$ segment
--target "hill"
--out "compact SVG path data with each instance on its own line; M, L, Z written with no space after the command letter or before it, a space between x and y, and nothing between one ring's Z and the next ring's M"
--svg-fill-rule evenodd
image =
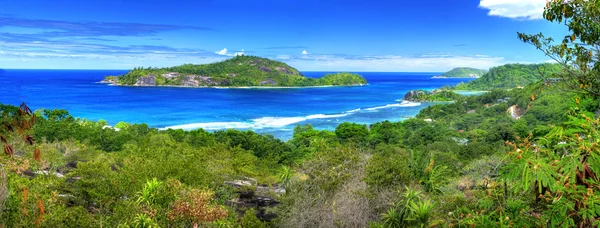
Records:
M127 74L119 76L108 76L102 82L118 85L141 86L172 86L195 87L244 87L248 86L267 87L273 87L277 86L286 87L327 86L337 86L362 85L367 83L365 79L361 76L356 74L344 73L330 74L320 78L308 78L303 75L296 69L284 63L264 58L252 56L237 56L221 62L197 65L193 64L164 68L137 68L128 72Z
M557 64L544 63L546 64L509 64L492 68L491 70L482 76L482 77L467 83L462 83L456 86L455 89L460 90L479 90L502 89L508 89L526 85L541 80L543 75L547 77L561 70L561 67Z
M436 76L436 77L441 78L478 78L488 72L487 70L465 67L457 67L445 73L440 76Z

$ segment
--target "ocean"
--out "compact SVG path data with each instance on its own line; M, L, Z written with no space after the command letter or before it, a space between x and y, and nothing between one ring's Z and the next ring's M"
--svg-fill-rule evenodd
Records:
M409 90L420 89L429 90L472 80L467 78L455 79L432 79L431 77L441 73L394 73L356 72L364 76L370 84L363 86L344 87L288 88L269 89L263 88L241 89L149 87L129 87L113 86L97 83L107 75L120 75L128 71L122 70L0 70L0 103L18 105L24 102L33 109L67 109L72 116L94 121L105 120L112 126L120 121L132 123L145 123L152 127L160 128L220 130L229 128L254 131L263 134L271 134L283 140L291 139L296 124L310 124L317 129L332 130L341 123L350 122L370 124L386 120L399 121L416 115L422 109L435 103L420 103L402 102L402 98ZM309 77L320 77L328 72L302 72Z

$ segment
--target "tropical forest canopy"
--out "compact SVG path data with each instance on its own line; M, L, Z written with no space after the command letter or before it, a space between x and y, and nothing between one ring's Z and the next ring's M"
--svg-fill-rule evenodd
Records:
M538 80L519 89L495 89L478 96L453 96L454 102L434 105L424 109L414 118L399 122L386 121L369 125L342 123L333 131L314 130L310 125L296 126L293 139L286 142L250 131L158 130L143 124L119 123L119 130L106 127L106 121L92 122L75 118L64 110L31 110L24 104L19 107L0 105L0 138L4 153L0 158L0 224L8 227L353 227L598 227L600 223L600 141L598 111L600 107L597 76L600 72L597 49L600 38L598 2L583 0L558 1L548 3L544 16L547 20L566 23L571 33L556 45L541 35L519 34L520 39L535 46L561 63L553 76L562 79L549 83ZM514 66L499 69L521 70Z
M531 83L539 81L545 78L552 78L554 74L562 71L564 69L558 64L554 64L546 63L544 64L509 64L491 68L489 72L485 73L481 78L462 84L457 85L454 89L463 90L480 90L503 89L510 89L527 85Z
M441 75L445 77L461 78L476 77L480 77L486 73L488 72L488 70L480 69L465 67L457 67Z

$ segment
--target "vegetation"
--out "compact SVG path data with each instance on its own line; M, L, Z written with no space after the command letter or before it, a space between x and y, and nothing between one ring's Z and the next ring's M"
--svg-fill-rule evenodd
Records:
M367 83L363 77L357 74L345 73L328 74L320 78L308 78L304 76L297 70L284 63L263 58L251 56L237 56L230 59L217 63L197 65L187 64L180 66L165 68L136 68L121 76L109 76L105 78L104 82L122 85L157 86L177 86L200 87L220 86L225 87L258 86L274 86L293 87L316 86L338 86L363 85Z
M478 96L456 96L455 102L427 107L414 118L400 122L385 121L368 126L350 123L341 124L333 131L317 131L309 125L295 127L293 140L286 142L253 133L233 130L211 132L172 130L161 131L137 124L123 124L122 130L107 129L104 122L95 123L74 118L63 110L32 111L24 104L19 107L0 105L0 139L4 153L0 158L0 224L9 227L354 227L600 227L600 146L600 120L597 115L600 105L593 86L570 87L571 81L599 74L595 68L582 69L563 65L564 69L578 73L555 83L533 82L522 89L506 90L496 89ZM253 179L261 186L285 186L285 193L272 195L281 204L267 210L236 206L248 189L236 189L227 182ZM584 22L598 13L594 1L564 1L549 2L545 15L548 20L556 20L558 12L575 21ZM261 216L270 213L277 214L275 219ZM520 35L528 43L533 36ZM572 52L568 58L573 60L578 52Z
M465 67L457 67L441 75L441 76L455 78L467 78L480 77L486 73L488 72L488 70L480 69Z
M520 86L524 86L541 80L547 78L552 78L554 74L562 71L562 67L557 64L545 63L547 64L509 64L492 68L480 78L466 83L462 83L454 87L457 90L480 90L503 89L512 89Z
M406 94L403 100L417 102L433 102L438 101L436 102L447 101L453 101L459 98L460 96L459 94L455 93L452 91L444 89L440 90L427 91L423 90L413 90Z
M65 226L75 224L79 226L135 226L152 227L181 226L248 226L315 227L319 226L378 227L453 225L492 225L501 220L516 226L528 226L550 222L551 216L560 217L567 213L553 204L537 197L541 185L545 198L552 199L560 188L553 179L571 176L572 196L560 198L566 206L581 199L577 194L587 194L590 188L594 191L593 173L597 166L595 148L587 139L597 139L592 111L599 107L594 99L564 92L553 86L537 83L520 90L497 90L478 96L457 96L454 103L434 105L422 110L416 118L400 122L381 122L370 126L348 123L340 124L335 131L318 131L309 126L298 126L294 131L294 138L287 142L253 133L233 130L211 132L174 130L159 131L143 125L122 123L119 131L107 128L102 121L96 123L74 118L65 111L57 110L29 111L26 107L0 106L3 142L5 153L1 158L3 176L0 187L7 186L1 199L0 223L10 226ZM260 184L286 187L286 194L275 197L282 203L271 211L277 214L275 221L256 218L265 212L260 209L245 210L229 203L243 194L225 182L253 178ZM571 166L580 159L558 159L566 145L579 153L575 156L588 156L581 169L561 170L567 162ZM592 207L573 208L582 213L581 218L573 218L572 224L594 217L597 210ZM511 117L506 111L512 105L524 111L518 120ZM583 140L562 138L574 131L589 138ZM543 158L536 152L542 144L545 153ZM596 203L596 197L588 196L586 203ZM539 170L553 174L544 177ZM565 96L572 97L569 102L564 102ZM534 141L545 136L547 141ZM549 123L563 128L551 128ZM565 139L567 144L556 144Z

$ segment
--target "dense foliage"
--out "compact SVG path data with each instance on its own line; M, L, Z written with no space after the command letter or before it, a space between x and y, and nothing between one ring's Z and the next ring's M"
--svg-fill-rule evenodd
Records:
M564 66L575 74L553 83L534 82L521 89L496 89L478 96L456 96L454 102L435 105L423 109L416 117L400 122L385 121L368 126L354 123L342 123L333 131L318 131L308 125L295 127L293 139L287 142L254 133L232 130L213 132L151 129L145 125L120 123L119 130L106 127L106 121L92 122L74 118L63 110L40 110L33 112L24 104L19 107L0 105L0 139L4 153L0 158L0 225L9 227L337 227L600 227L600 138L599 99L588 83L570 88L571 80L583 80L599 73L595 67L587 70ZM585 24L587 18L597 15L598 1L557 1L548 4L545 15L549 21L563 17ZM273 190L277 187L285 188L284 192L269 191L278 206L265 209L256 204L239 205L240 199L259 192L258 188ZM253 182L258 184L237 188L228 183ZM586 42L599 40L595 33L585 37ZM535 38L520 35L526 41L535 43ZM573 60L579 53L571 52L568 57Z
M403 100L417 102L430 102L453 101L459 98L461 96L460 95L452 91L444 89L440 90L427 91L423 90L413 90L406 94Z
M458 90L480 90L503 89L510 89L536 82L546 78L552 78L554 74L562 71L562 67L557 64L545 63L547 64L509 64L491 68L490 71L485 74L480 78L469 82L460 84L454 88Z
M457 67L441 75L442 76L446 77L459 78L465 78L480 77L486 73L488 72L488 70L480 69L465 67Z
M600 43L600 27L597 22L600 21L600 1L576 0L554 0L547 3L544 17L547 21L562 23L568 27L570 33L559 39L559 43L555 43L553 38L546 37L542 34L528 35L523 33L519 33L519 38L523 41L531 44L557 62L564 68L564 72L555 76L564 80L563 85L569 90L582 92L596 97L600 97L600 81L598 80L600 71L599 53Z
M229 87L256 86L276 86L291 87L314 86L326 86L363 85L367 83L363 77L357 74L345 73L329 74L317 79L305 77L297 70L284 63L263 58L251 56L237 56L221 62L197 65L191 64L187 64L180 66L164 68L137 68L121 76L109 76L105 78L106 82L122 85L163 86L177 86L200 87L214 86Z
M559 124L570 119L569 108L575 104L579 114L598 108L592 100L561 92L542 83L511 91L497 90L478 96L467 97L457 96L454 103L434 105L422 110L416 118L400 122L381 122L369 126L350 123L340 124L334 132L313 130L309 125L296 127L292 141L283 142L272 137L234 130L212 132L175 130L159 131L143 125L119 123L120 130L107 128L105 121L91 122L74 118L63 110L42 110L32 113L13 106L0 106L1 122L5 126L0 132L10 149L1 159L0 202L0 222L9 226L94 226L121 226L154 227L203 225L208 226L226 226L333 227L373 227L422 226L478 223L482 210L490 211L502 204L502 218L509 216L514 226L545 223L545 217L536 217L541 203L533 197L538 185L511 172L504 174L502 170L520 170L526 153L531 157L532 144L519 144L522 158L502 159L513 145L505 146L505 142L557 134L547 124ZM287 193L275 197L282 204L266 212L262 209L242 209L232 203L245 192L225 183L246 178L256 179L260 185L285 187ZM511 202L495 201L503 191L499 183L506 183ZM266 213L277 213L277 220L263 221L256 217ZM512 105L521 110L517 120L505 111ZM595 171L596 158L591 155L587 168ZM583 216L594 216L595 209L588 209ZM565 95L572 97L571 102L563 102ZM498 214L485 215L497 219ZM27 143L30 137L34 145Z

